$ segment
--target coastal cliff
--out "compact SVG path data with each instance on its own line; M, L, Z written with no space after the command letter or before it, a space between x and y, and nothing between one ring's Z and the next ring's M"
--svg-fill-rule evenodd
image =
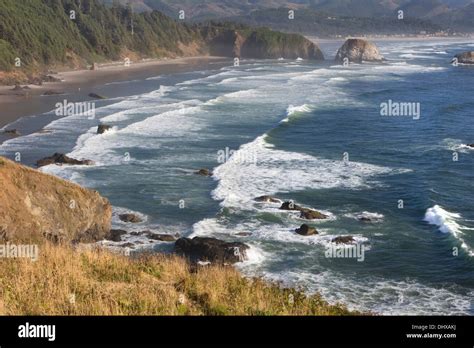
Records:
M215 55L233 58L288 58L323 59L320 48L299 34L286 34L263 28L256 28L230 23L218 23L188 24L182 20L175 20L158 11L139 13L135 13L130 6L122 6L117 3L112 6L107 6L96 0L84 2L68 0L32 0L27 2L6 0L0 3L0 18L9 18L9 21L0 21L0 84L13 85L19 83L26 83L40 85L44 82L50 82L52 70L91 69L98 63L117 61L137 62L143 59L190 57L206 55ZM11 23L23 23L21 32Z
M257 59L276 59L280 58L291 59L295 59L299 58L313 60L324 60L323 54L319 47L315 44L301 35L295 34L286 34L269 30L265 28L261 28L253 30L247 29L228 29L224 27L215 27L213 31L205 33L205 41L208 42L210 55L220 56Z
M92 242L100 240L110 231L111 225L112 208L108 200L100 196L97 192L85 189L75 184L21 165L0 156L0 241L42 242L48 240L55 242Z
M45 174L0 157L0 241L4 250L22 242L39 244L37 255L25 257L18 255L13 257L0 252L0 315L349 315L358 314L339 304L330 304L323 300L319 294L307 295L295 289L285 289L262 280L243 278L235 268L217 263L203 267L190 263L184 256L142 253L129 257L108 251L97 245L78 244L74 247L67 242L91 242L102 239L110 229L111 209L109 202L97 193L50 175Z

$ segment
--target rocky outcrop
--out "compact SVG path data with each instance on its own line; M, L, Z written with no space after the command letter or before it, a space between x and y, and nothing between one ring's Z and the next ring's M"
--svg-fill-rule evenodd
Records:
M211 176L214 174L208 169L201 169L197 171L194 173L201 176Z
M343 63L345 58L347 58L349 62L359 63L366 62L381 62L385 59L380 53L376 45L368 41L360 39L348 39L338 51L335 60L339 62Z
M279 209L282 210L300 211L303 209L305 209L300 206L295 204L295 203L291 201L287 201L283 203Z
M54 156L47 157L37 161L37 166L40 167L53 164L58 164L79 165L92 165L94 161L86 160L77 160L60 153L56 153L52 155Z
M468 147L474 148L474 143L472 144L467 144Z
M142 219L138 216L135 214L130 213L126 213L124 214L120 214L119 217L120 220L127 223L138 223L142 222Z
M312 209L304 208L298 205L291 201L288 201L283 203L279 209L281 210L300 211L300 218L305 219L311 220L320 219L326 219L328 216Z
M328 216L317 211L309 209L302 209L301 211L300 218L311 220L320 219L326 219Z
M356 242L354 238L351 236L340 236L333 239L332 238L332 243L339 244L352 244Z
M305 224L304 223L301 227L295 230L296 233L305 236L309 236L313 235L318 234L318 231L316 229Z
M177 240L179 236L180 235L174 236L176 235L164 234L160 234L149 232L145 234L149 239L158 241L169 242L173 242Z
M212 31L205 34L209 43L210 50L210 54L213 55L237 58L266 59L277 59L281 58L290 59L295 59L299 58L313 60L324 60L323 53L317 45L299 34L289 34L277 32L262 28L253 31L245 30L232 30L224 28L213 28Z
M467 51L469 52L464 52L460 54L455 55L455 59L456 58L458 63L465 64L474 64L474 51Z
M227 242L213 238L201 237L194 237L193 239L185 238L178 239L175 244L175 250L178 254L182 254L194 262L201 261L208 261L221 264L231 264L246 260L247 258L246 252L249 248L246 244L235 242Z
M92 191L61 179L18 164L0 156L0 240L7 241L38 243L46 239L56 242L81 242L85 243L103 240L111 228L112 208L107 199L100 196L98 192Z
M112 129L112 126L104 124L100 124L98 127L97 132L97 134L102 134L111 129Z
M115 229L113 229L109 231L109 232L105 237L105 239L111 241L118 242L122 241L121 236L127 234L127 231L123 230Z

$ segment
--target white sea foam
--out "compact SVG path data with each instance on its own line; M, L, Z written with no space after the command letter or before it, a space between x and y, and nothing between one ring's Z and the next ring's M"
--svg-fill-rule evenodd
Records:
M254 197L282 192L292 192L310 189L326 189L342 187L350 189L365 188L375 185L374 181L369 183L369 179L377 175L401 172L387 167L383 167L364 163L338 161L319 158L304 154L273 149L265 140L265 136L260 136L252 142L242 146L236 153L241 159L251 155L256 159L256 163L244 163L236 161L228 161L217 168L214 172L214 177L219 180L218 186L213 192L214 199L222 201L222 206L239 206L243 208L247 207Z
M364 212L356 213L348 213L343 216L359 220L364 219L370 219L370 221L375 222L379 222L383 221L384 217L384 215L379 213L363 211Z
M471 301L474 293L466 294L459 294L446 287L441 286L437 287L425 285L412 279L400 280L387 280L379 277L357 278L325 269L318 272L314 271L310 272L298 269L284 272L263 271L265 279L272 281L281 282L284 287L304 287L310 293L318 292L330 303L334 304L343 302L350 310L369 311L384 315L472 315ZM257 274L261 275L262 270L256 267L241 267L245 274L252 276Z
M460 222L462 220L462 216L457 213L453 213L446 210L442 207L438 205L436 205L426 210L424 221L425 221L432 225L436 225L441 232L445 233L449 233L455 237L461 243L461 247L467 251L470 256L474 256L474 253L470 247L466 243L464 236L466 230L474 230L474 229L461 225Z

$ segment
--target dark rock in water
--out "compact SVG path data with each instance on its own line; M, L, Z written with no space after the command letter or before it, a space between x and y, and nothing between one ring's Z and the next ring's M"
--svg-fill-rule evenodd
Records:
M332 240L333 243L340 244L350 244L355 243L355 239L351 236L340 236L333 239Z
M237 233L236 236L245 237L250 236L253 234L249 232L239 232L241 233Z
M280 203L280 200L274 197L265 195L255 198L254 200L258 202L273 203Z
M77 160L60 153L55 153L53 156L44 158L40 160L37 161L37 166L40 167L52 164L58 164L79 165L92 165L94 161L86 160Z
M136 215L131 213L127 213L125 214L121 214L119 215L119 219L124 222L131 223L139 223L143 221Z
M124 230L112 229L105 238L105 239L111 241L118 242L122 241L121 236L127 234L128 233Z
M147 235L148 238L154 240L168 242L173 242L177 240L177 238L175 235L165 234L158 234L150 232L148 232Z
M304 209L302 207L297 205L293 202L289 201L285 202L284 202L279 209L284 210L300 211Z
M130 242L126 242L128 243L124 243L120 245L120 247L127 248L135 248L135 244L134 244Z
M203 261L208 261L223 264L231 264L246 260L247 258L246 252L249 248L246 244L235 242L227 242L213 238L199 237L192 238L194 239L184 238L178 239L175 244L175 251L179 254L181 254L189 258L192 262Z
M457 57L457 62L463 64L474 64L474 51L473 51L464 52L455 56L456 59Z
M24 89L19 85L18 84L16 85L15 86L12 90L15 91L19 91Z
M112 126L103 124L102 124L98 126L97 134L102 134L106 132L108 130L112 129Z
M328 216L317 211L309 209L302 209L301 211L300 218L311 220L320 219L326 219Z
M318 232L316 229L305 224L304 223L301 227L295 230L296 233L304 236L308 236L318 234Z
M371 218L362 216L363 217L359 217L358 220L362 222L370 223L374 221Z
M88 96L95 99L107 99L107 97L94 93L90 93Z
M43 93L43 96L60 95L64 94L64 92L56 91L52 90L48 90Z
M350 62L360 63L363 62L382 62L385 58L380 54L376 45L368 41L360 39L348 39L338 51L335 60L342 63L346 57Z
M7 134L13 136L18 136L22 135L18 131L17 129L9 129L11 130L6 130L5 129L4 134Z
M61 82L61 80L60 79L55 77L51 75L42 75L41 78L42 81L45 82Z
M474 148L474 143L472 144L467 144L468 147Z
M206 169L200 169L199 171L195 172L195 174L203 176L212 176L213 174L210 170Z

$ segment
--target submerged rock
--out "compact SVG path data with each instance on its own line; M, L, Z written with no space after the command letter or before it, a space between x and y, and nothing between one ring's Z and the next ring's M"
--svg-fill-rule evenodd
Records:
M147 235L148 238L154 240L168 242L173 242L177 240L179 236L178 234L178 237L174 235L166 234L158 234L150 232L148 232Z
M333 239L332 240L333 243L340 244L352 244L356 242L354 238L351 236L340 236Z
M65 93L61 91L48 90L43 93L43 96L60 95L65 94Z
M227 242L213 238L201 237L194 237L193 239L185 238L178 239L175 244L175 251L179 254L181 254L189 258L192 262L203 261L208 261L223 264L231 264L246 260L247 256L246 251L250 248L247 245L239 242Z
M52 164L58 164L79 165L92 165L94 161L88 160L77 160L60 153L56 153L52 155L53 156L43 158L43 159L37 161L37 166L40 167Z
M108 200L100 196L98 192L83 188L78 185L21 165L2 157L0 161L0 186L0 239L8 241L36 243L46 240L57 242L89 243L103 240L111 229L112 208Z
M4 133L5 134L13 136L18 136L22 135L20 133L17 129L8 129L10 130L5 130Z
M208 169L201 169L197 171L196 170L195 174L203 176L211 176L214 174Z
M305 224L303 224L299 228L295 230L296 233L304 236L309 236L313 235L318 234L318 231L316 229Z
M90 93L88 96L91 98L96 99L107 99L107 97L94 93Z
M385 59L380 53L376 45L371 42L365 40L359 39L348 39L338 51L335 60L342 63L346 57L350 62L360 63L363 62L381 62Z
M122 241L121 236L127 234L127 231L123 230L115 229L110 230L110 231L105 238L105 239L111 241L118 242Z
M138 223L142 222L142 219L138 216L135 214L130 213L126 213L124 214L120 214L119 217L120 220L127 223Z
M464 52L460 54L455 55L456 60L457 58L458 63L465 64L474 64L474 51L473 51Z
M111 129L112 129L112 126L103 124L100 124L98 127L97 134L102 134Z

